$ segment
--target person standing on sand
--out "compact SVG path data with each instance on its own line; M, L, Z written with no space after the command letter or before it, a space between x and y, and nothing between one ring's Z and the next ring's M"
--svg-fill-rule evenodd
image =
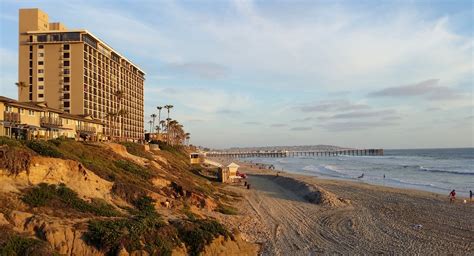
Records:
M454 202L456 199L456 193L454 189L450 192L449 196L450 200L450 202Z
M472 202L473 193L471 189L470 192L470 201Z

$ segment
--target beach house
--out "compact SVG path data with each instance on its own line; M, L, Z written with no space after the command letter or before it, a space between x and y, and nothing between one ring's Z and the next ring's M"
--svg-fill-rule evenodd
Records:
M79 140L89 140L96 141L104 139L103 132L103 124L101 121L88 116L68 114L61 110L48 107L45 102L20 102L6 97L0 96L0 136L4 136L19 139L31 140L38 139L44 139L67 138Z

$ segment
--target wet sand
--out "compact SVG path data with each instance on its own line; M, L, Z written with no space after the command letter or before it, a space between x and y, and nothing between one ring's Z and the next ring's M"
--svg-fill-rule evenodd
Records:
M248 191L243 185L231 185L226 188L242 194L244 199L236 204L242 215L231 221L250 241L262 243L261 255L306 255L339 254L349 255L360 254L390 254L405 255L409 254L436 255L474 255L474 203L463 204L460 199L455 203L450 203L447 196L422 191L399 189L346 181L320 179L313 177L284 173L276 175L276 171L259 169L243 166L239 170L248 174L247 180L252 186Z

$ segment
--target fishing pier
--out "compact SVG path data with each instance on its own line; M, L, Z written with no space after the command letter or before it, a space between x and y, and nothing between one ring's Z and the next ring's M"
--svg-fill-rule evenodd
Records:
M261 151L239 152L207 152L206 155L208 157L214 157L237 158L253 158L257 157L270 158L301 157L306 157L310 156L314 157L333 156L339 156L343 155L350 156L383 156L384 154L383 149L346 149L344 150L318 151Z

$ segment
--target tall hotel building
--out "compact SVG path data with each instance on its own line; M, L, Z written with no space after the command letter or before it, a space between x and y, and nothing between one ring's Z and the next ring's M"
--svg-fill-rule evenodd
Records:
M56 108L70 114L87 115L100 120L104 123L104 134L110 138L126 140L140 140L144 138L144 72L138 67L98 38L86 30L80 29L67 29L62 23L49 23L47 14L38 9L19 9L19 101L46 102L50 108Z

